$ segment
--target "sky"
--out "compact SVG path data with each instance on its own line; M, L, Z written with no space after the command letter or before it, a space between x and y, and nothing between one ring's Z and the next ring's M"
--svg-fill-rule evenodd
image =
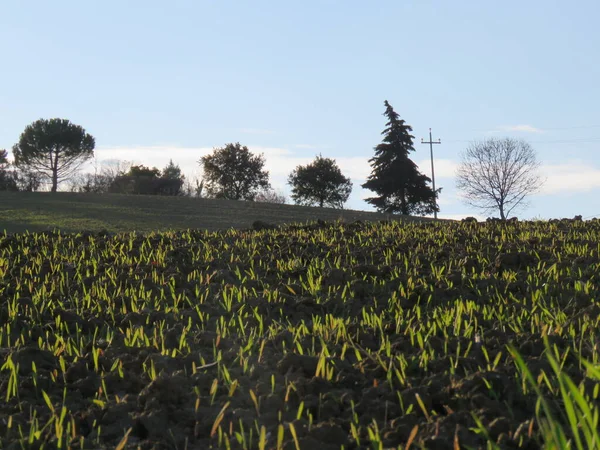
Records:
M363 199L373 194L359 187L370 173L369 161L385 127L384 104L385 99L413 129L415 152L410 155L424 174L431 176L429 146L421 144L421 138L442 139L434 148L436 187L442 187L439 217L489 216L463 203L455 186L455 171L468 144L490 137L525 139L536 150L545 184L516 215L522 218L600 217L600 62L596 56L600 41L596 21L600 14L599 1L507 1L501 2L404 0L367 2L351 0L288 1L154 1L1 0L0 13L0 148L11 149L26 126L39 118L61 117L84 127L96 140L96 164L103 165L115 159L164 168L172 157L189 179L200 175L199 158L230 142L240 142L253 152L264 154L274 189L289 195L287 176L297 165L309 163L318 154L334 159L355 185L347 209L372 210Z

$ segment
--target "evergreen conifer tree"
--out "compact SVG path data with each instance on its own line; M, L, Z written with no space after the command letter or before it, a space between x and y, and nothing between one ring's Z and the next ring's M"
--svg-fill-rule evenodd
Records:
M375 156L368 161L373 170L362 187L375 192L379 196L367 198L366 201L374 206L379 212L392 213L398 213L404 215L423 215L432 214L437 208L435 199L442 189L438 189L435 193L429 185L432 179L419 172L417 165L409 158L409 153L414 151L413 141L414 137L410 133L413 129L405 123L386 100L384 103L386 110L384 114L388 119L386 127L382 133L384 137L383 142L375 147Z

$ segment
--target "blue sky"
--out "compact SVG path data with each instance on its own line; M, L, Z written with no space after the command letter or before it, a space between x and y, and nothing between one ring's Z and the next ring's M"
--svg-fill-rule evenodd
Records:
M493 2L471 1L279 1L79 1L3 0L0 4L0 148L11 148L26 125L40 118L63 117L85 127L96 139L98 161L117 159L164 167L171 157L191 177L199 173L198 159L215 147L238 141L256 152L265 154L274 187L287 193L286 176L296 165L308 163L319 153L336 159L355 187L347 208L370 209L362 199L371 194L359 187L369 172L368 162L385 126L383 101L387 99L413 129L416 150L412 157L429 176L429 148L419 140L428 137L429 126L443 144L435 146L436 184L444 188L440 199L441 217L460 217L478 213L458 199L453 174L461 152L472 140L506 136L526 139L537 151L546 185L518 215L522 218L545 217L600 216L600 119L599 96L600 64L596 56L600 41L596 21L600 11L598 2L518 1Z

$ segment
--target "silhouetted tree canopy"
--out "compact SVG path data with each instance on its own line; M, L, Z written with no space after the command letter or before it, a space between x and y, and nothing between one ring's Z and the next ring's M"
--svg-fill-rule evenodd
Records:
M178 165L174 164L172 158L162 171L160 188L158 193L161 195L172 195L174 196L183 194L183 186L185 181L185 177L182 173L181 169Z
M154 178L160 176L160 171L157 167L149 168L143 165L133 165L125 175L133 177L145 177Z
M184 177L181 173L179 166L175 165L171 159L161 176L161 171L157 167L150 168L143 165L132 165L128 171L116 177L110 187L109 191L113 193L149 195L169 195L173 196L180 195L184 181Z
M4 149L0 149L0 191L17 191L18 188L15 175L17 175L15 171L9 171L10 163L8 160L8 152Z
M348 198L352 190L352 184L351 180L343 175L335 160L329 158L325 158L319 155L313 162L304 166L297 166L288 178L288 183L292 188L292 194L291 196L295 203L308 206L316 205L322 207L326 206L336 208L341 208Z
M42 182L40 173L25 169L10 169L11 164L8 160L8 152L5 150L0 150L0 191L12 191L31 192L39 190Z
M162 173L162 177L168 179L174 179L178 180L186 178L185 177L182 173L180 168L179 165L174 164L173 160L171 159L170 158L169 164L163 169Z
M419 172L417 165L409 157L409 153L415 151L413 144L412 128L404 122L387 101L383 102L386 108L384 115L389 119L382 134L384 137L383 142L375 147L375 156L369 160L372 169L371 173L362 187L378 194L378 196L367 198L366 201L374 206L379 212L394 213L399 213L403 215L424 215L431 214L438 209L435 200L441 189L435 193L429 185L432 179Z
M224 148L215 148L213 153L202 157L199 162L203 168L207 191L212 197L240 200L253 200L259 190L270 188L268 171L264 170L265 159L263 155L253 155L246 146L241 146L239 142L227 144Z
M17 190L23 192L35 192L39 190L42 185L42 177L39 173L32 170L25 169L21 169L13 172L15 180L17 184Z
M15 165L20 169L38 172L51 181L51 191L55 193L60 182L68 179L79 170L80 166L93 156L93 151L95 147L95 139L80 126L76 125L65 119L54 118L49 120L43 119L38 120L27 126L21 135L19 141L13 148L13 153L15 160Z
M3 149L0 149L0 171L2 171L7 170L10 165L10 163L8 160L8 154L7 150Z

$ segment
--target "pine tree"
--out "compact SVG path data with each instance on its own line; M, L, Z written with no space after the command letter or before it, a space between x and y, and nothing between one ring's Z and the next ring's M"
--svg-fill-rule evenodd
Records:
M51 192L57 192L58 183L71 179L78 171L82 165L94 155L95 139L80 126L76 125L65 119L54 118L49 120L40 119L27 126L21 135L17 144L13 146L13 152L15 166L22 170L31 171L44 176L51 181Z
M435 200L441 189L435 193L429 185L432 179L419 172L417 165L409 157L409 153L415 151L413 144L414 137L410 133L412 129L393 109L386 99L384 103L386 110L384 114L388 119L386 127L381 134L385 136L382 143L375 147L375 156L369 160L372 168L372 172L362 187L378 194L378 196L367 198L366 201L374 206L379 212L394 213L399 213L403 215L423 215L432 214L437 208Z
M186 177L182 173L180 166L175 164L171 158L169 164L163 169L162 173L162 177L166 179L177 180L182 180Z

